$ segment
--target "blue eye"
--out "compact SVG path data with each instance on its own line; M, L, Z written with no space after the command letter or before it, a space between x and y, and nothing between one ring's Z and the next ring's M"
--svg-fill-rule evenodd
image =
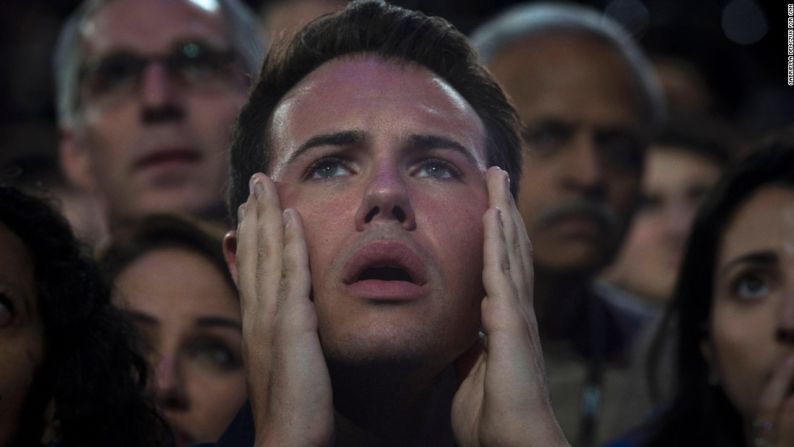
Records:
M310 179L319 180L345 176L350 174L350 170L345 165L342 160L335 158L324 158L311 165L307 172L306 177Z
M754 300L762 298L770 293L770 284L763 276L752 273L745 273L738 277L732 284L732 292L739 298L745 300Z
M448 162L436 159L431 159L422 162L419 166L416 176L421 177L427 177L437 179L452 179L460 177L460 172Z
M196 361L214 369L227 371L240 369L242 364L238 354L233 351L225 342L219 340L209 339L200 339L194 341L192 346L189 347L189 355Z

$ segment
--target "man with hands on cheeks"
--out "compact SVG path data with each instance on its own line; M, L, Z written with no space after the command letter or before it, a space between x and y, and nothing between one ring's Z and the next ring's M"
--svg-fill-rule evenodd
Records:
M550 408L532 300L531 247L512 197L519 177L520 149L514 112L492 79L478 64L463 35L442 20L378 2L356 2L340 13L312 23L284 50L270 53L260 78L240 116L232 151L231 208L237 212L238 230L227 235L224 248L242 297L244 347L256 445L458 445L462 446L567 445ZM234 446L234 437L246 438L232 428L219 443Z

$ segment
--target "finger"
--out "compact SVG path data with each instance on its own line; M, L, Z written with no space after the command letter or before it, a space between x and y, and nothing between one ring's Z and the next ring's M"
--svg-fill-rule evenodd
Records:
M283 212L284 226L284 254L282 284L283 293L279 307L279 316L283 311L284 318L279 318L295 330L304 332L309 331L314 332L316 328L316 319L311 317L315 313L310 309L306 308L314 306L309 299L311 288L311 280L308 253L301 220L298 212L293 209L287 209Z
M794 445L794 397L788 396L784 401L779 414L777 422L778 428L776 446L790 446Z
M508 174L504 171L496 167L489 169L488 176L489 197L492 205L500 209L502 225L513 286L516 292L513 297L521 309L522 314L528 317L532 304L532 275L531 248L523 221L510 191Z
M510 263L506 247L505 237L502 228L501 211L496 208L489 208L484 215L484 258L483 279L486 295L482 305L482 329L488 337L489 344L492 340L491 335L500 330L510 334L515 334L518 312L515 311L515 301L512 297L516 294L510 271Z
M502 195L509 217L510 235L511 239L508 239L508 247L515 251L516 258L520 259L521 275L519 285L523 288L527 289L531 292L532 265L531 246L530 242L523 219L510 190L510 180L506 173L503 185ZM526 294L522 293L522 297L526 297ZM523 293L528 290L522 290Z
M794 357L789 357L779 366L774 371L771 377L762 392L759 402L754 428L756 431L756 437L772 442L773 434L777 425L778 413L784 401L794 375Z
M258 226L258 214L256 211L256 201L253 195L250 195L246 202L241 206L241 212L242 218L239 220L237 232L236 263L238 274L240 301L243 313L255 306L256 292L256 280L258 235L256 229Z
M251 186L256 199L257 221L257 282L256 293L262 307L261 312L265 312L265 317L273 316L276 310L278 294L282 273L283 249L283 221L279 198L275 184L265 174L257 173L252 178Z
M514 249L517 245L516 236L516 229L511 215L513 208L509 202L509 181L507 173L498 167L490 167L487 173L487 184L488 188L490 205L500 210L501 223L500 228L504 235L505 251L508 261L508 265L513 285L517 290L522 279L522 271L520 254Z

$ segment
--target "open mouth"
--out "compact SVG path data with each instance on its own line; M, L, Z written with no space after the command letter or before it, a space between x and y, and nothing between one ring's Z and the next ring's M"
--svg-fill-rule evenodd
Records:
M393 241L377 241L361 248L353 255L346 265L343 280L353 295L368 299L379 300L396 300L415 299L421 297L425 292L425 285L427 281L427 272L426 267L419 255L402 243Z
M363 270L356 280L357 281L375 280L388 281L396 281L415 282L408 271L401 267L397 266L380 266L376 267L370 267Z

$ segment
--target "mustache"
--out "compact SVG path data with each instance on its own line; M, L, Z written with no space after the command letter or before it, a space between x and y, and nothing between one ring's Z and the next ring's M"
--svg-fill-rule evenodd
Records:
M566 218L582 216L590 218L596 221L603 229L613 231L618 225L619 219L616 213L609 207L601 203L587 200L573 200L564 203L556 207L545 212L538 217L537 224L542 227L551 226Z

